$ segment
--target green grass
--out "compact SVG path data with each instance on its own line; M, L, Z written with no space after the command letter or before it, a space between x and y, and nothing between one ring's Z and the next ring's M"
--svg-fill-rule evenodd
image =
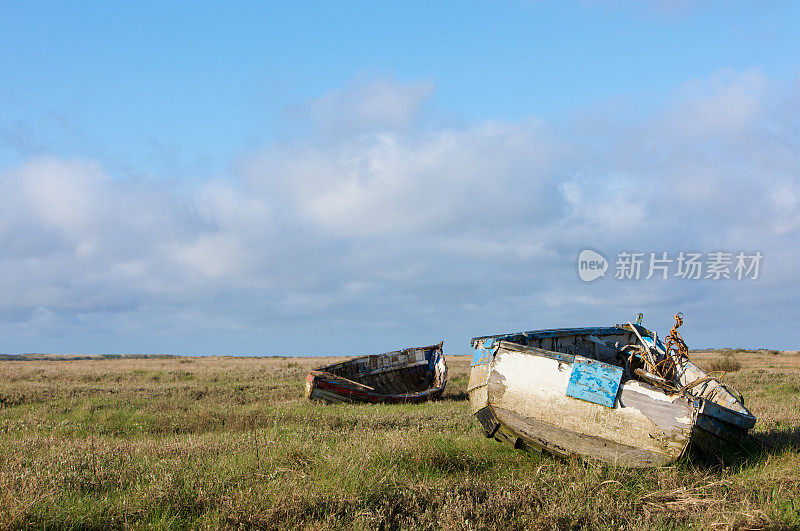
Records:
M442 401L418 405L331 405L302 399L305 372L320 360L264 358L107 358L0 361L0 528L99 528L130 526L136 528L477 529L666 529L759 527L777 529L800 528L800 359L795 355L758 351L735 354L742 367L725 381L741 390L758 419L757 435L772 447L749 444L736 459L723 463L696 455L664 469L632 470L516 450L484 437L470 412L466 394L468 357L448 357L451 378ZM720 355L712 352L695 354L706 367Z

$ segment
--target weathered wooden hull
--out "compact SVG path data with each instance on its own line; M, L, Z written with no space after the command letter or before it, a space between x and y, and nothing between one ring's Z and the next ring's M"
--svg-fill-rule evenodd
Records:
M442 349L442 343L431 346L405 349L381 354L359 357L339 363L321 367L308 373L306 384L306 398L335 402L409 403L421 402L438 398L444 391L447 379L447 369Z
M701 450L711 454L715 454L741 442L747 435L749 430L755 425L756 419L744 406L739 398L735 397L731 391L723 384L715 380L711 380L691 391L696 414L692 435L692 444ZM705 372L700 369L690 361L686 361L680 368L679 382L684 385L694 380L706 376Z
M621 382L608 403L610 407L568 395L573 366L577 363L592 363L609 367L615 362L613 343L624 345L635 340L633 331L617 327L544 331L474 339L472 345L478 349L472 363L468 388L472 409L486 434L517 447L543 450L559 456L576 456L628 467L663 466L679 458L692 442L708 450L737 441L756 420L750 415L724 407L701 395L669 394L647 383L631 379ZM695 374L685 370L687 378L695 378Z

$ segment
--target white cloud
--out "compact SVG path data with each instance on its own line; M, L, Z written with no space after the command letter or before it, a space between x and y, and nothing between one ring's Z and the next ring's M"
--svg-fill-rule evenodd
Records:
M754 127L764 111L764 94L768 88L768 83L763 74L754 70L739 72L729 69L723 69L707 79L693 81L685 84L678 92L678 96L664 119L664 124L673 134L683 136L695 141L706 141L713 140L718 136L732 136L755 133Z
M800 183L796 177L794 180L786 178L774 186L768 195L767 210L770 214L770 219L773 230L776 234L781 235L796 233L800 228Z
M103 202L98 200L107 179L97 164L78 161L60 161L45 158L33 160L8 178L18 181L9 185L18 186L18 192L26 205L31 207L42 223L68 237L84 237L90 227L90 218L100 209L105 209Z
M271 147L251 162L246 169L247 180L263 193L280 197L298 207L303 215L314 221L320 229L344 236L355 236L464 230L466 223L472 226L509 226L524 220L545 222L560 205L556 194L558 183L552 165L560 148L538 122L517 124L486 123L463 129L448 129L410 136L386 133L364 136L334 145L314 146L299 151Z
M0 329L18 350L34 350L47 335L87 350L94 334L127 337L136 350L147 350L160 337L186 337L176 350L241 351L269 338L263 350L290 352L355 352L447 338L458 353L466 335L524 328L605 322L643 310L667 321L672 311L683 310L695 321L698 340L720 344L774 341L770 323L786 324L786 307L799 296L795 265L800 257L800 164L796 157L798 112L790 91L754 72L723 72L681 87L673 101L647 118L634 121L610 115L577 129L538 121L492 122L428 129L414 126L415 115L430 95L430 84L377 82L337 91L310 104L327 120L328 134L342 127L343 133L268 146L250 155L237 174L225 180L187 183L179 189L165 182L114 179L94 162L40 158L0 173ZM620 282L607 278L589 286L580 282L574 269L576 253L587 246L608 254L623 250L759 250L766 256L762 279L754 283ZM780 340L787 344L798 339L790 333Z
M320 132L339 136L370 131L405 130L418 118L421 105L433 95L434 85L428 81L419 81L405 82L389 79L377 79L369 81L355 80L349 87L334 90L310 102L299 111L300 115L309 119Z

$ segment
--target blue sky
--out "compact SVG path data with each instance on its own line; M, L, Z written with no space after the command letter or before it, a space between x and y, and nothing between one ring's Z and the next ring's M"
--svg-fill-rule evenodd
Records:
M795 2L587 1L578 2L260 3L8 3L0 20L0 269L0 352L116 352L326 354L379 351L444 339L453 353L464 353L469 336L541 327L603 324L646 311L655 327L665 331L675 310L687 313L687 337L699 346L723 345L798 348L794 302L800 294L794 273L800 224L799 140L800 6ZM752 282L578 280L575 259L582 248L596 248L612 260L619 251L760 251L765 255L762 276Z

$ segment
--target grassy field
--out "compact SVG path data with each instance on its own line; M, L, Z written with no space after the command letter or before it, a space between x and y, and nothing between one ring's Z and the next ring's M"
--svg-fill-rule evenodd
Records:
M469 357L449 356L450 381L442 401L420 405L327 405L302 399L305 371L327 360L302 358L111 358L0 361L0 528L207 527L409 529L569 529L800 528L800 357L797 353L728 351L693 353L693 358L706 368L724 366L733 371L724 378L744 394L747 406L759 417L755 435L765 444L749 443L736 458L723 463L712 457L690 457L669 468L637 471L519 451L483 437L469 410L466 391Z

